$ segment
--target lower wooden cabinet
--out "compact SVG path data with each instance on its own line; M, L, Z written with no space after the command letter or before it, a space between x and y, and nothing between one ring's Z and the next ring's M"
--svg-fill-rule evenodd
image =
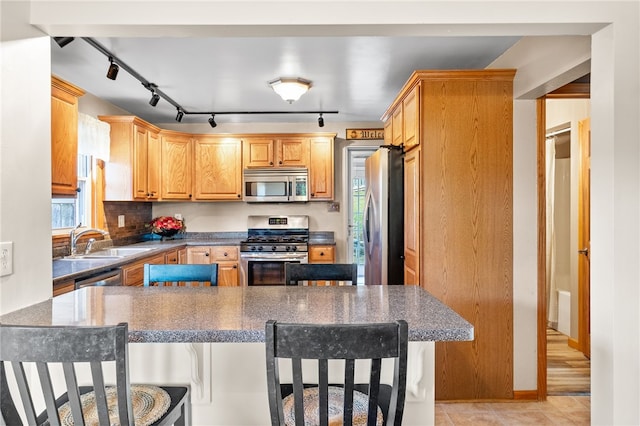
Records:
M165 264L178 264L179 262L179 249L169 251L165 252Z
M335 263L335 245L309 245L309 263ZM319 285L331 286L339 284L335 281L319 281L315 284Z
M69 280L58 284L56 284L53 289L53 297L73 291L75 288L75 280Z
M309 245L309 263L335 263L335 245Z
M239 247L235 246L193 246L186 249L187 264L203 264L218 263L218 286L240 286L239 271Z
M144 278L144 264L148 263L151 264L165 264L165 253L155 255L145 258L129 265L124 266L121 268L122 272L122 285L133 286L142 286Z

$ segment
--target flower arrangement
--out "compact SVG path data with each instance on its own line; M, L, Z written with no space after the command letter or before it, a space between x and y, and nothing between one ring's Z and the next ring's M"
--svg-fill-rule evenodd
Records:
M170 216L162 216L154 218L150 223L149 222L146 226L151 228L152 233L160 235L164 237L170 237L176 234L176 233L184 231L185 228L184 221Z

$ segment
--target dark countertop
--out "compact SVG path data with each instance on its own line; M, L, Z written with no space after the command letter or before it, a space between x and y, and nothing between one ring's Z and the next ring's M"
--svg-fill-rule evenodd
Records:
M163 241L157 240L148 241L126 246L133 247L153 248L151 250L117 259L93 259L53 260L53 282L54 286L63 282L82 278L117 268L144 258L177 248L202 245L213 246L239 246L241 241L246 239L246 233L239 233L186 233L187 237ZM310 233L309 244L335 244L333 232L315 231Z
M288 286L243 287L139 287L118 286L114 287L85 287L5 315L0 317L1 324L92 326L127 322L129 326L129 341L134 342L263 342L265 322L271 319L284 322L315 323L364 323L386 322L402 319L408 321L410 341L471 341L474 337L473 326L440 301L418 286L346 286L324 287Z
M134 254L116 259L112 258L108 259L91 259L53 260L53 282L54 286L65 281L85 277L120 267L140 259L159 254L166 251L187 246L209 245L212 246L218 245L223 246L239 246L241 238L214 238L210 239L179 239L164 241L157 240L144 242L126 246L129 247L152 248L142 253Z

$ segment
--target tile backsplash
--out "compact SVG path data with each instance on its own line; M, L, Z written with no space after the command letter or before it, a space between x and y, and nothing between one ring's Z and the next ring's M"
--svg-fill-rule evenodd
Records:
M106 239L96 241L93 247L96 249L114 245L124 245L131 244L142 241L143 235L150 232L145 226L152 218L152 203L148 202L123 202L106 201L104 204L106 230L110 233ZM52 257L55 258L68 255L70 252L70 240L68 236L55 236L52 241ZM118 216L124 216L124 227L118 227ZM84 250L86 242L82 241L78 245L78 251Z

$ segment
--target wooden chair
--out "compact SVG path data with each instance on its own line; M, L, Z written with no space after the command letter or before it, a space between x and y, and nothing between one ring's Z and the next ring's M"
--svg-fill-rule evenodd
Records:
M131 425L146 422L155 425L189 425L191 421L190 390L188 386L170 387L131 385L129 380L128 349L128 327L125 322L115 326L93 327L0 325L0 364L1 410L4 421L7 425L22 425L16 404L22 407L27 424L40 425L47 421L51 426L72 424L81 425L94 420L100 425ZM91 386L79 386L77 374L80 364L90 366ZM51 377L57 367L51 368L53 363L61 364L65 380L54 381ZM38 415L33 401L42 396L45 406ZM12 383L18 390L13 398L7 383ZM105 377L113 379L114 386L106 386ZM64 390L59 396L54 395L53 383L57 391ZM13 373L11 382L8 373L10 365ZM115 365L115 369L102 369L107 365ZM108 370L116 373L104 375ZM109 407L113 411L109 419ZM39 381L34 378L36 370Z
M194 285L196 283L202 286L210 285L211 286L217 286L218 282L218 265L215 263L211 264L144 264L144 278L143 285L148 286L155 284L158 286L162 286L168 283L173 286L177 286L183 283Z
M404 407L406 384L408 337L408 327L405 321L400 320L393 323L369 324L289 324L267 321L265 330L268 394L272 426L288 424L304 425L306 419L311 424L327 425L336 424L352 425L352 417L363 422L366 417L366 424L401 425ZM343 379L341 383L329 385L329 360L345 360L343 365ZM380 384L382 359L393 359L393 385ZM359 371L364 364L356 364L356 360L371 360L368 377L369 383L355 384L354 372ZM302 360L317 360L317 381L307 380L302 368ZM286 364L279 365L279 359L290 359L292 384L281 384L280 368ZM342 409L343 418L330 418L330 413L336 412L335 408ZM331 370L340 366L332 361Z
M352 285L357 285L357 264L313 264L291 263L285 263L285 281L286 285L302 285L301 281L307 281L309 285L326 285L326 281L331 281L331 285L335 285L335 281L349 281Z

